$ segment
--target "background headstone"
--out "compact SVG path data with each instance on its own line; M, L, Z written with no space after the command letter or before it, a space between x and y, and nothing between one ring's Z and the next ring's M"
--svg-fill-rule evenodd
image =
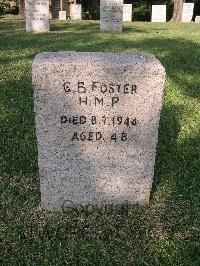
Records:
M166 22L166 5L152 5L152 11L151 22Z
M66 11L59 11L59 20L66 20Z
M50 27L49 22L49 0L26 0L25 3L26 24L26 31L29 32L33 31L36 32L44 32L49 31Z
M184 3L183 6L182 18L182 22L191 22L193 16L194 4L195 3Z
M34 106L36 117L36 125L38 148L38 158L41 187L42 203L44 207L50 210L64 210L72 206L87 205L101 206L107 204L139 203L144 204L148 203L154 172L154 168L158 130L164 85L165 71L159 61L153 55L142 53L123 53L119 54L93 53L59 52L61 53L45 53L37 55L33 63Z
M123 12L123 0L101 0L100 3L100 31L118 32L122 32L122 28Z
M200 16L196 16L195 18L195 22L198 23L200 23Z
M70 7L70 15L72 20L81 20L82 18L82 8L81 4L71 4Z
M123 20L124 22L128 21L126 22L131 22L132 20L132 4L123 4Z

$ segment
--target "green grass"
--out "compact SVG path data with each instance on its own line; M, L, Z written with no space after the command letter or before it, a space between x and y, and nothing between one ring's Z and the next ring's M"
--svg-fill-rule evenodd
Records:
M0 120L1 140L0 147L1 205L1 235L2 239L1 258L1 265L171 265L200 265L200 224L200 175L199 166L200 140L199 136L200 108L199 100L200 78L200 24L186 24L126 23L122 34L99 33L99 27L98 22L66 22L52 21L52 31L48 33L25 33L25 21L12 16L8 18L0 17ZM40 52L61 50L117 52L124 51L144 51L152 53L159 59L165 68L167 75L164 101L160 124L154 182L149 207L133 206L124 206L118 210L106 208L89 213L82 209L75 209L68 213L52 213L41 209L38 171L37 162L37 150L34 119L31 77L31 64L36 54Z

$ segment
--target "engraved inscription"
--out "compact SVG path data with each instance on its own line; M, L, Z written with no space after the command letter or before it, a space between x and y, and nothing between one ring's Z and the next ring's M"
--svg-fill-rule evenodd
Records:
M63 84L64 91L67 93L73 93L84 94L90 92L95 92L103 96L99 97L100 96L93 96L92 100L91 98L90 100L88 96L79 96L79 105L86 105L90 106L92 105L99 106L104 106L104 105L108 106L108 104L112 107L118 103L120 99L120 95L124 94L128 94L133 95L137 93L137 86L134 84L122 84L110 83L106 84L94 81L92 82L91 86L88 87L90 88L86 88L85 83L82 81L78 82L76 87L74 88L71 87L71 83L68 81ZM113 95L108 101L108 102L104 99L103 95Z
M34 31L39 32L48 31L49 29L49 0L27 0L25 1L26 21L26 30L29 31Z
M134 53L127 52L118 54L107 53L67 52L50 52L37 55L33 63L34 110L36 115L36 128L38 147L38 161L41 186L42 206L51 211L63 211L71 208L91 206L99 207L106 206L119 206L123 204L148 204L153 179L158 131L165 76L165 70L158 60L152 55L138 52ZM123 0L102 0L101 3L118 2Z
M94 127L94 131L88 131L72 132L70 139L72 142L77 141L109 141L114 142L121 141L123 142L128 140L128 133L123 131L123 129L128 128L132 128L136 126L138 122L136 117L127 116L123 115L109 116L105 115L101 116L81 114L81 115L74 114L68 115L62 114L60 117L60 121L62 126L80 126L84 125L87 128L92 126ZM86 87L86 83L83 81L79 81L74 85L69 81L65 81L63 84L64 93L69 94L73 94L77 99L77 104L89 108L92 106L103 108L104 106L114 108L120 103L121 98L125 95L130 95L130 97L134 97L137 93L138 88L136 84L122 83L114 83L116 82L105 83L98 81L92 81L90 85ZM122 132L114 132L113 129L110 135L109 133L106 140L102 131L95 131L98 127L102 128L106 127L113 128L121 128Z
M100 4L100 30L102 31L121 32L122 30L122 26L123 8L123 1L121 0L109 1L111 0L102 0Z
M105 22L110 23L108 22L115 23L120 23L122 14L122 11L120 7L116 5L113 4L113 5L104 6L103 8L104 16L103 18L104 22Z

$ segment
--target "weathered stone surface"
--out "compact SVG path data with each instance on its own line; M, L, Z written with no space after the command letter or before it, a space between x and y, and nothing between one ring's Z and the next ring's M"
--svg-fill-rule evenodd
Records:
M193 16L194 4L195 3L184 3L183 6L182 18L182 22L191 22Z
M122 28L123 10L123 0L101 0L100 3L100 31L118 32L122 32Z
M66 20L66 11L59 11L59 20Z
M132 4L123 4L123 21L126 22L131 22L132 20Z
M49 0L26 0L25 3L26 23L26 31L29 32L33 31L36 32L44 32L49 31L50 27L49 22Z
M78 206L94 205L101 206L108 204L119 205L127 202L132 204L137 203L144 204L148 203L154 172L154 168L158 130L164 85L165 71L161 64L154 56L144 53L124 53L120 54L62 52L58 53L44 53L37 55L33 63L34 106L35 110L38 147L38 160L41 185L42 205L49 210L66 210Z
M82 18L82 8L81 4L71 4L70 7L70 15L72 20L81 20Z
M151 22L166 22L166 5L152 5L152 11Z

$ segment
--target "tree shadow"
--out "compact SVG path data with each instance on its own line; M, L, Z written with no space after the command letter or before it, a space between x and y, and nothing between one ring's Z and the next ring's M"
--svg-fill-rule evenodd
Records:
M80 257L86 261L93 263L95 258L98 264L102 262L101 257L111 263L133 263L137 265L156 264L168 265L198 263L197 247L198 249L199 193L199 137L196 132L197 116L192 115L197 111L197 101L199 97L199 66L200 51L198 42L182 38L167 36L166 30L162 36L161 27L155 29L161 33L149 37L148 33L152 33L153 29L148 29L144 38L135 38L135 34L141 34L139 27L131 33L131 27L127 26L127 32L120 34L99 34L98 25L94 23L93 28L88 25L86 30L84 26L70 24L69 31L58 33L65 25L55 26L55 32L36 34L12 32L16 26L14 22L6 26L7 36L2 35L0 42L5 52L0 56L5 67L5 80L1 84L1 102L4 110L1 115L2 145L2 155L1 174L7 180L4 184L3 197L6 208L5 217L10 217L10 235L15 234L4 245L6 252L15 263L24 261L30 264L34 254L39 265L43 262L42 256L37 257L38 249L50 263L55 264L62 260L66 247L70 250L69 261L80 263ZM121 210L115 211L110 209L89 214L76 210L67 215L61 214L44 217L42 211L35 210L39 203L39 188L36 141L34 120L31 78L31 62L37 53L47 51L60 51L58 50L94 51L113 52L142 50L154 54L165 67L167 74L164 103L160 122L154 180L149 209L136 206L123 206ZM20 68L21 77L14 75L6 77L8 66L12 71L15 66ZM18 252L13 243L17 243L23 251ZM28 188L24 176L32 180ZM22 179L20 184L13 184L17 178ZM24 21L20 24L20 32L24 26ZM47 255L50 250L53 254L51 258ZM52 243L50 247L46 244L46 240ZM31 191L31 186L37 187ZM33 242L36 248L32 250ZM21 59L23 64L18 66ZM45 223L42 228L41 221ZM198 28L194 25L194 31Z
M47 51L72 50L79 51L108 51L114 47L116 51L139 50L143 50L155 54L164 66L167 72L167 76L175 83L180 92L190 97L195 98L199 98L198 89L198 84L195 79L199 77L199 61L197 60L200 56L200 52L199 45L193 42L179 38L173 39L169 39L163 36L159 36L158 38L145 38L145 40L129 40L125 32L123 35L117 34L113 37L108 34L102 34L94 32L93 29L97 29L97 23L94 23L91 30L89 23L86 29L84 25L76 25L74 23L67 27L73 32L65 32L58 36L57 33L53 33L27 34L24 38L24 34L20 33L16 34L16 41L14 44L10 41L14 38L13 34L8 37L2 37L1 41L5 46L8 51L12 46L12 50L16 49L16 55L13 61L22 60L32 60L38 52ZM29 54L17 56L17 51L28 47L31 47ZM2 57L2 63L6 64L12 61L13 58ZM166 111L164 108L162 116L167 117ZM31 80L26 80L25 84L31 83ZM17 85L24 84L24 80ZM188 59L192 63L188 65ZM8 83L4 87L9 87ZM167 131L164 127L163 132ZM83 28L85 32L81 32ZM192 77L188 79L188 75ZM175 108L171 113L175 112ZM171 128L175 128L174 124ZM15 81L12 80L9 84ZM81 30L76 32L77 29Z
M89 21L81 21L78 23L75 21L67 21L62 22L58 21L57 23L52 23L51 27L51 31L53 32L57 32L61 31L63 32L72 30L73 32L76 31L91 32L95 31L94 32L99 30L99 23L95 21L87 22Z

